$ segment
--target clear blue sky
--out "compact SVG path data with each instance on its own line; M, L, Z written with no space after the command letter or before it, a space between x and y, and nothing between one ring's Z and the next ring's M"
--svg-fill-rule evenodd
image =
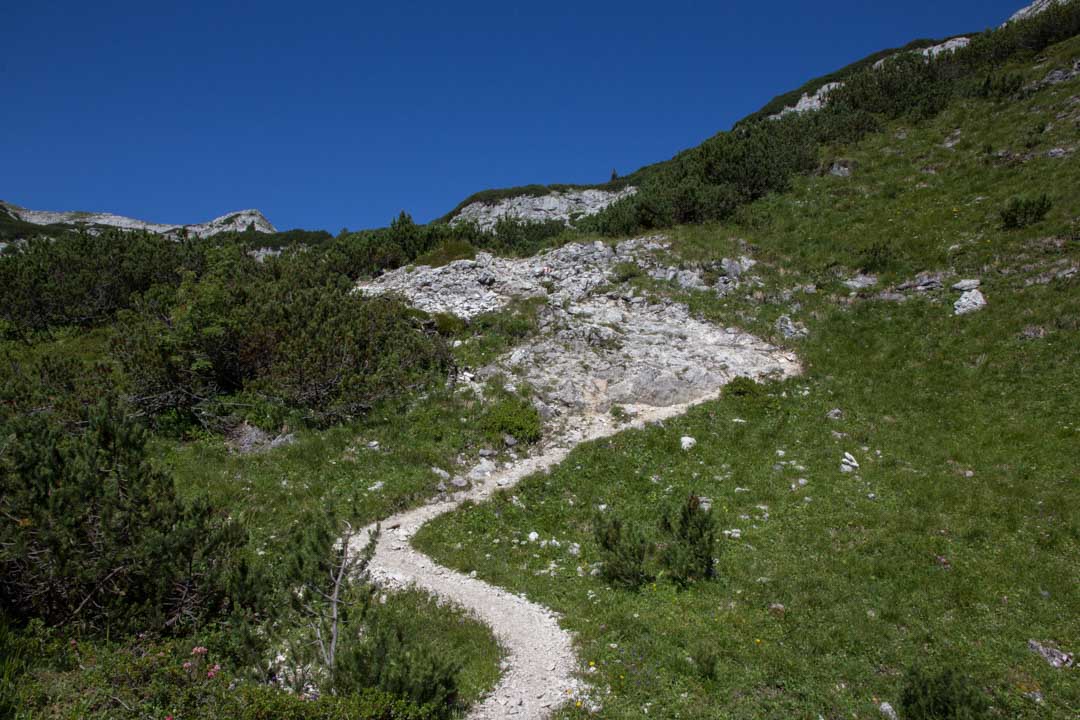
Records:
M759 0L636 2L347 2L78 2L12 2L0 22L0 198L33 208L110 211L160 222L199 222L231 210L257 206L280 228L357 228L384 225L402 208L422 222L441 215L474 190L535 182L604 182L614 167L623 173L672 156L757 109L774 96L880 49L923 37L940 37L996 26L1027 0L906 0L902 2Z

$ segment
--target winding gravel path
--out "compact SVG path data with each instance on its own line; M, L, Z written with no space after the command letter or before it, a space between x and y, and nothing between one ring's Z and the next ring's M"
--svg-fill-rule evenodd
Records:
M382 522L382 534L369 569L374 580L387 587L418 587L472 611L480 620L489 625L507 653L505 670L496 687L468 716L473 720L492 720L504 718L541 719L549 717L559 705L583 695L586 687L576 676L582 671L574 652L572 635L560 627L558 614L537 603L439 565L412 547L410 541L424 523L458 508L465 500L484 501L498 489L509 488L536 472L547 471L563 461L576 444L606 437L630 428L637 428L682 414L692 406L717 397L719 388L690 402L666 407L627 406L634 415L632 422L617 424L609 416L595 416L584 421L570 442L556 440L533 455L496 472L478 484L447 499L396 515ZM354 547L358 550L366 544L373 525L354 538Z
M415 586L468 609L491 628L506 651L505 671L495 689L469 714L473 720L520 718L542 720L567 700L587 699L582 669L575 655L572 635L560 627L558 614L525 598L438 565L409 544L423 524L470 501L479 502L537 472L546 471L563 461L576 445L681 414L693 405L715 398L724 384L735 377L787 377L801 372L797 357L734 328L722 328L692 317L687 307L661 298L646 299L630 289L609 291L618 262L634 262L641 268L677 278L688 274L665 266L652 255L668 247L666 237L654 236L629 240L612 247L602 243L571 244L529 259L505 259L483 254L437 268L403 268L357 287L366 294L397 292L422 309L466 318L506 306L515 297L547 296L547 303L539 314L540 333L481 371L482 379L520 376L536 389L548 411L550 439L530 457L499 467L486 460L467 474L474 482L472 488L382 521L383 534L368 569L376 582L394 587ZM727 292L754 263L746 258L716 292ZM616 403L629 412L633 422L618 424L607 411ZM373 526L353 538L356 550L366 546ZM476 382L475 392L482 395L483 383L463 377L462 382Z

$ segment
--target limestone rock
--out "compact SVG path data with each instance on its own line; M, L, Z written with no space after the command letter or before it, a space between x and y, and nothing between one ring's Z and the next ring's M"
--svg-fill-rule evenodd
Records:
M831 82L825 84L812 94L804 94L796 104L785 108L780 112L769 117L770 120L778 120L792 113L801 114L808 112L818 111L824 107L830 94L837 89L844 85L840 82Z
M1029 640L1028 646L1031 651L1039 655L1052 666L1059 669L1063 668L1070 667L1074 664L1074 659L1071 654L1064 652L1059 649L1039 642L1035 640Z
M981 292L977 288L963 293L954 305L954 314L959 316L975 312L981 309L987 305L987 301Z
M484 231L492 231L500 219L507 218L530 222L558 221L568 223L575 218L593 215L605 209L612 204L635 194L638 189L631 186L618 191L611 191L592 189L555 192L540 196L523 195L503 199L493 203L475 202L465 206L450 221L451 226L472 221Z
M154 223L110 213L102 213L63 211L47 211L31 210L7 203L0 202L0 208L24 222L39 225L66 225L86 228L92 232L99 226L113 227L128 230L142 230L170 236L178 236L183 232L192 237L206 238L223 232L244 231L251 225L259 233L276 233L276 229L259 210L252 209L226 214L204 223L180 225Z
M1014 13L1003 25L1003 26L1016 21L1033 17L1046 11L1055 4L1060 4L1066 2L1066 0L1034 0L1036 1Z

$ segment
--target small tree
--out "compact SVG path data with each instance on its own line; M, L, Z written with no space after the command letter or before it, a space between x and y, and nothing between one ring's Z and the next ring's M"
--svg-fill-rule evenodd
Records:
M39 618L50 624L78 623L95 630L184 630L230 608L234 599L247 603L234 592L251 578L237 550L247 541L240 527L221 520L206 502L181 503L170 476L150 465L145 449L146 435L115 402L106 399L83 414L81 431L74 433L40 415L13 419L5 428L0 465L0 605L14 617Z
M699 580L711 580L715 578L715 560L714 556L716 535L715 522L711 509L706 509L698 496L691 494L681 508L678 517L674 518L667 514L661 519L660 528L667 541L662 553L662 562L674 581L681 586L685 587Z
M289 559L288 581L293 590L291 597L292 609L300 615L311 634L310 642L317 652L317 659L333 681L342 629L350 620L350 614L356 610L362 619L371 593L349 593L351 583L366 587L368 582L367 568L373 556L379 533L378 527L370 534L362 547L356 547L362 533L346 522L342 533L338 536L336 524L325 516L321 519L310 518L301 524L294 546L296 550Z
M619 174L618 174L616 169L613 168L611 172L610 182L616 182L619 178Z
M639 529L633 526L624 524L618 517L598 514L594 522L594 536L601 552L603 577L613 584L627 588L635 589L652 579L646 569L646 563L651 551L651 546Z

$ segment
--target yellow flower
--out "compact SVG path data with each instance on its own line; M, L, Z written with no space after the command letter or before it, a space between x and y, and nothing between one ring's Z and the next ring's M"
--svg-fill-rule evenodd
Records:
M762 641L761 639L755 639L755 643L759 645L763 642Z

